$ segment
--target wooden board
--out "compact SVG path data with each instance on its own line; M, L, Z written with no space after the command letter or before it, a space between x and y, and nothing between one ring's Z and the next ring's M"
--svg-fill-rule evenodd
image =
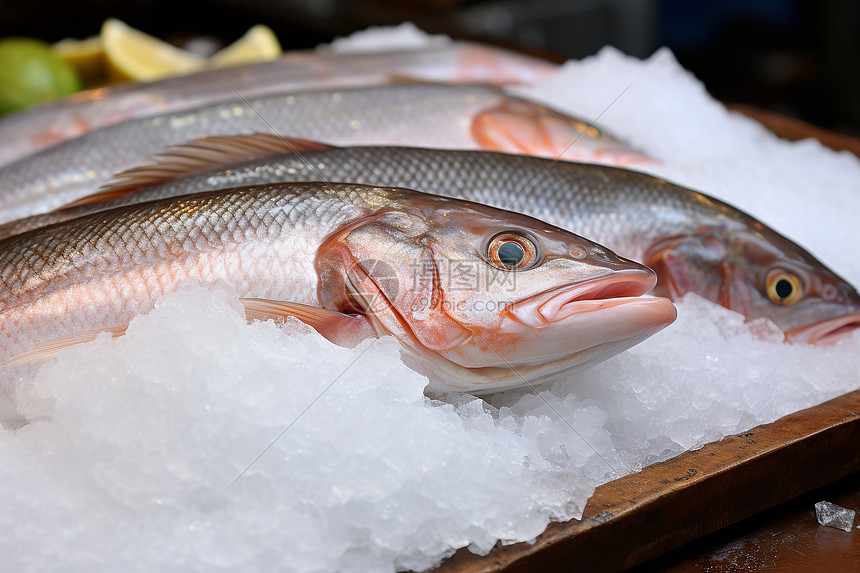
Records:
M660 555L672 549L795 497L860 470L860 394L858 390L822 404L787 416L777 421L705 446L701 450L684 453L668 461L647 467L641 472L608 483L598 488L586 507L582 520L551 524L534 544L522 543L506 546L498 545L484 558L461 550L436 570L440 573L468 573L556 571L619 571Z

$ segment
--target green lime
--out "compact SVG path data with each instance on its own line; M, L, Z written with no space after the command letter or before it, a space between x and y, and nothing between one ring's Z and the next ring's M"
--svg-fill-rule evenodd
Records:
M72 93L81 89L81 82L77 73L72 67L55 56L50 45L37 39L14 37L0 39L0 115L22 108Z

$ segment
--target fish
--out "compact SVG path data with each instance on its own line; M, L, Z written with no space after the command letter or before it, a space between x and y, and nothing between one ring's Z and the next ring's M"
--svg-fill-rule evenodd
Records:
M205 136L232 135L265 131L340 144L406 144L430 147L491 149L558 157L588 157L598 160L633 160L644 157L585 123L535 103L514 98L488 86L400 85L303 92L220 104L105 127L0 168L0 222L47 211L94 192L120 171L150 162L149 156L170 145Z
M403 186L434 194L444 194L530 215L598 242L613 251L653 268L659 277L654 293L676 300L691 292L744 315L748 321L766 319L781 330L789 343L831 344L851 335L860 325L860 297L854 287L794 242L739 209L706 194L646 174L617 168L482 151L458 151L395 147L335 147L265 135L205 139L178 147L155 164L120 175L113 187L54 213L0 227L0 236L113 206L234 185L279 181L349 181L366 184Z
M6 397L10 399L20 372L59 351L93 339L100 331L121 335L132 318L153 308L156 300L191 279L207 287L225 283L235 289L250 317L271 318L295 316L336 343L353 346L366 337L392 335L403 345L405 363L429 377L429 392L463 391L481 394L554 380L612 356L656 333L676 318L675 306L665 298L645 296L657 280L651 270L586 239L533 218L458 199L426 194L407 189L349 184L301 182L242 186L114 208L7 238L0 242L0 334L5 342L0 352Z
M499 48L467 42L450 42L445 45L438 44L420 49L366 53L341 53L319 49L287 52L274 61L237 66L145 83L128 83L88 90L0 118L0 166L99 128L131 120L190 109L218 102L237 100L237 92L247 98L302 90L391 83L405 79L451 83L484 83L497 86L532 82L556 72L557 66L545 60Z

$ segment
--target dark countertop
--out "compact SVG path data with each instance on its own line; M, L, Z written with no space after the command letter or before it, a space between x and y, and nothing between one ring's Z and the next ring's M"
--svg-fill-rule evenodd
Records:
M735 573L757 571L788 573L810 571L821 572L850 572L860 570L860 508L860 474L856 474L799 497L683 547L628 571L632 573ZM857 512L852 532L819 525L815 516L814 504L819 501L828 501Z

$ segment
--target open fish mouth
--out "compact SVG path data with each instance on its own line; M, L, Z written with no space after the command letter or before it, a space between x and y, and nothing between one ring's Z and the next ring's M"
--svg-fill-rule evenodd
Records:
M634 270L615 272L610 275L599 277L583 282L565 285L552 289L517 302L509 308L509 312L517 321L529 326L540 328L548 324L561 321L572 316L622 305L634 301L660 300L640 297L652 289L656 281L654 274ZM675 319L673 315L667 323Z
M831 345L841 340L851 337L860 326L860 311L823 321L810 325L785 332L786 340L793 343L803 343L821 345Z
M608 272L600 276L549 289L506 306L498 337L489 344L479 335L451 350L441 371L455 366L464 390L476 394L485 394L533 383L542 383L563 378L573 372L597 363L626 350L656 333L674 321L677 316L676 308L668 298L644 296L655 284L656 276L642 268Z

